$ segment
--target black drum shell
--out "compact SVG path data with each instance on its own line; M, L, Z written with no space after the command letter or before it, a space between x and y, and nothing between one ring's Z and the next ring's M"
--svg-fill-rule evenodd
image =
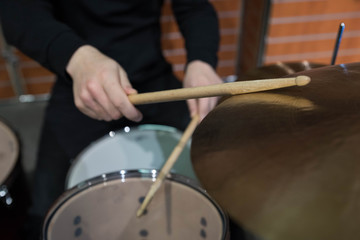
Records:
M10 197L11 197L12 201L9 205L5 203L5 197L0 198L0 222L2 239L20 239L19 234L26 217L28 209L30 205L30 198L29 189L26 181L25 174L21 161L21 143L19 135L9 122L2 118L0 118L0 121L9 128L9 129L15 136L17 142L16 143L19 147L18 157L14 166L9 173L4 182L0 183L0 186L6 188Z

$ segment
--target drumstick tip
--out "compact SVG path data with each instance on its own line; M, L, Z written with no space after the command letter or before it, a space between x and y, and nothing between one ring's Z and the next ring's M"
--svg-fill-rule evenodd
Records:
M143 215L144 209L143 208L139 208L136 213L137 218L141 217Z
M302 86L306 85L311 81L310 77L302 75L300 76L299 76L295 78L295 82L297 86Z

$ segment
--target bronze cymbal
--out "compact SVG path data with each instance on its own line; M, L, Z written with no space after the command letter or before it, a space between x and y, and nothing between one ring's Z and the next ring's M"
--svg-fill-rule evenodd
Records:
M360 239L360 167L360 63L347 64L318 68L300 73L311 77L310 85L235 96L225 99L200 123L192 138L191 156L195 172L200 182L208 192L225 210L234 221L256 235L266 240L337 240L342 239L351 240Z
M318 63L314 63L303 60L305 61L297 62L278 62L274 64L267 65L248 71L245 75L240 77L242 81L243 80L265 79L268 78L276 78L285 76L291 74L312 69L326 66L326 65Z

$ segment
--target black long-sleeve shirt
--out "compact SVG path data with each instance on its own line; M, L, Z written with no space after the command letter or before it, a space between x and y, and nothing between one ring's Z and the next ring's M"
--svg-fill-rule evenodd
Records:
M49 124L55 135L57 141L70 157L74 157L86 146L92 141L112 130L129 123L123 117L119 120L108 122L94 120L84 115L75 107L72 91L72 82L65 70L67 63L76 49L85 44L90 44L118 62L125 69L132 84L139 92L155 91L181 87L181 83L172 75L170 66L165 60L162 54L160 36L160 26L159 22L163 0L0 0L0 16L3 26L4 34L8 42L55 73L58 79L54 86L44 120L45 125ZM216 53L218 49L219 39L218 24L216 14L211 5L205 0L172 0L172 7L181 31L185 38L188 62L196 59L205 61L215 67L217 60ZM183 128L185 122L181 122L188 115L185 103L164 103L138 106L144 117L142 123L152 123L165 124ZM41 150L46 151L46 147Z
M76 49L82 45L89 44L97 48L105 54L119 62L129 75L130 82L141 82L155 76L165 68L167 64L162 54L160 38L160 27L159 20L161 13L162 0L32 0L0 0L0 16L5 36L8 42L55 73L61 78L66 78L65 68L70 58ZM185 38L188 62L196 59L205 61L215 67L217 62L217 53L219 41L218 24L216 14L210 3L204 0L172 0L173 10L181 31Z

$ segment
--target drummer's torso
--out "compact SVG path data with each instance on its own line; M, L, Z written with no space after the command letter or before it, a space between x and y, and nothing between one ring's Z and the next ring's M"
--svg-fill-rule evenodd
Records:
M116 60L126 71L133 81L139 82L143 80L142 76L148 75L157 71L161 72L167 66L162 54L160 40L160 27L159 20L161 12L162 1L156 0L147 1L143 0L125 1L105 1L93 0L89 1L81 0L67 0L63 1L53 1L54 11L56 18L67 25L78 35L88 43L94 46L100 50L105 54ZM140 76L139 72L149 72Z
M140 28L149 27L154 27L158 23L161 12L162 0L138 0L128 1L124 0L116 1L108 1L92 0L88 1L84 0L74 0L55 1L53 0L52 3L54 7L55 15L60 21L65 23L73 29L81 33L83 37L88 37L93 35L93 30L103 31L103 33L111 29L117 29L116 35L118 36L127 37L136 32L145 31Z

